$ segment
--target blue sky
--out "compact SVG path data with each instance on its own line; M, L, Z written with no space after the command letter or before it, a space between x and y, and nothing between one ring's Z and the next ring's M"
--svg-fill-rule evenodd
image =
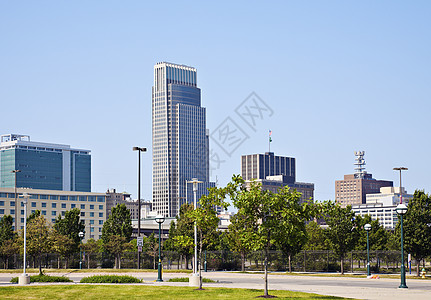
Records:
M137 154L131 150L133 146L151 147L151 93L154 63L165 61L194 66L198 71L198 85L202 90L202 103L207 109L207 127L213 131L229 116L248 134L249 138L230 156L223 155L224 163L211 173L221 186L235 173L240 173L240 155L268 151L268 129L273 130L271 149L277 155L294 156L297 160L297 181L315 182L315 199L320 200L334 199L334 181L353 172L354 150L366 150L367 171L379 179L394 180L398 186L398 174L391 169L397 165L410 168L403 176L403 182L409 192L419 189L431 192L429 114L430 110L431 74L430 53L431 1L239 1L147 1L0 1L0 97L2 105L0 124L1 134L11 133L28 134L35 141L69 144L74 147L92 150L92 190L100 193L111 187L137 194ZM259 120L254 132L235 114L235 110L254 91L275 113ZM151 199L151 152L143 155L143 177L142 192L145 199ZM213 152L224 155L212 141Z

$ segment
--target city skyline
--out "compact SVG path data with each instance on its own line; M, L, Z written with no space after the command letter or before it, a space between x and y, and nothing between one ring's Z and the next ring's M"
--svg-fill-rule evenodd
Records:
M130 192L136 198L136 155L131 150L133 146L147 147L149 152L142 154L142 199L151 200L151 88L153 80L152 68L157 61L170 61L196 67L199 71L199 86L202 90L202 105L207 108L207 127L210 131L211 150L220 156L219 164L212 162L211 179L223 185L235 174L240 174L240 156L249 153L265 153L268 148L268 130L272 130L271 151L284 156L295 157L300 168L297 173L297 180L315 183L315 200L334 199L334 181L353 171L352 152L358 150L367 151L367 163L374 177L392 181L398 186L398 173L392 167L405 166L410 169L403 174L403 186L412 193L416 188L431 192L431 176L428 171L431 160L427 151L430 145L427 120L431 105L428 99L430 75L429 49L431 44L427 29L431 24L428 14L431 4L425 1L412 3L379 2L347 3L342 1L297 3L229 3L230 11L225 11L223 3L184 5L176 2L164 7L156 3L131 2L127 5L91 3L52 3L42 5L30 2L0 4L0 28L6 47L1 48L0 95L5 113L0 120L1 133L18 133L32 136L34 140L61 143L92 150L92 191L103 192L109 188ZM237 114L237 108L254 92L274 113L255 120L256 126L251 126ZM234 149L221 149L212 135L228 119L244 131L244 141ZM173 34L169 39L160 39L160 32L171 32L182 27L187 34ZM163 10L167 18L153 30L158 19L152 12ZM176 18L192 14L194 18ZM225 22L215 22L223 15Z

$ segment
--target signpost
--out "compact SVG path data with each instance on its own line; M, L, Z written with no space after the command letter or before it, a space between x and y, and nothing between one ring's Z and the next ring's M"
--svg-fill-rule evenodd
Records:
M138 252L142 252L143 242L143 237L137 237L137 242Z

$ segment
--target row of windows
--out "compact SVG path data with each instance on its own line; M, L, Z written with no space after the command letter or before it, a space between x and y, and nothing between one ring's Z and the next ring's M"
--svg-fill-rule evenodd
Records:
M30 199L55 200L72 201L76 201L101 202L105 202L105 196L75 196L69 195L71 196L63 195L60 196L56 195L48 195L30 194ZM15 198L15 193L9 193L1 192L0 194L0 198ZM17 199L20 195L21 194L17 194Z

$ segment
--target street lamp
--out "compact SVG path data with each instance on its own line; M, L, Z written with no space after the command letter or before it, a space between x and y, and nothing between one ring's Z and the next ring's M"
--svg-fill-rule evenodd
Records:
M394 169L392 170L399 171L400 177L400 204L402 204L402 183L401 172L405 170L408 170L408 168L404 167L394 167L396 168L392 168Z
M141 199L140 194L141 178L140 180L141 172L141 152L146 152L147 150L147 148L143 147L133 147L133 151L138 151L138 237L140 237L140 233L141 225L140 220L141 222ZM140 252L138 248L138 269L140 269Z
M26 273L26 234L27 214L27 205L29 196L26 192L21 196L25 199L23 199L24 209L24 242L23 261L23 273L19 278L19 284L22 285L29 284L30 282L30 278Z
M371 276L370 269L370 265L369 248L369 232L372 228L373 227L369 224L365 224L364 228L367 233L367 275L368 277Z
M403 235L403 215L406 214L407 210L407 206L401 203L397 206L396 211L400 217L401 237L401 283L399 287L400 288L408 288L406 284L405 268L404 261L404 254Z
M161 225L165 220L164 216L162 215L158 215L155 217L155 221L159 224L159 253L158 272L158 277L156 281L159 282L163 282L162 278L162 274L161 255Z
M80 231L78 235L79 235L81 245L80 246L80 258L79 269L82 269L82 240L84 236L84 232Z
M14 173L14 180L15 184L14 185L15 203L15 226L15 231L18 231L18 213L18 206L19 208L17 201L17 173L21 172L20 170L14 169L16 170L12 170L11 173Z
M195 243L194 253L193 274L190 280L189 285L192 286L198 286L200 285L200 281L197 264L198 260L197 253L197 229L196 222L194 222L194 245ZM191 181L187 181L187 183L192 183L193 185L194 201L194 209L198 208L197 207L197 202L196 195L198 188L198 183L202 183L202 181L200 181L196 178L192 178L192 180Z

